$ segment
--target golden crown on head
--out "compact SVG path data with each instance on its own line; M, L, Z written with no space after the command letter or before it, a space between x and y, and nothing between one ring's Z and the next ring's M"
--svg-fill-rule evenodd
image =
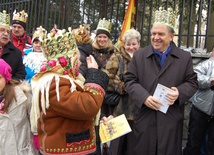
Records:
M3 10L3 12L0 12L0 25L6 26L9 27L10 25L10 15L8 14L6 14L6 10Z
M123 44L124 43L122 43L118 41L118 43L117 41L114 45L114 48L118 51L116 52L120 52L121 48Z
M33 38L32 36L33 39L37 38L41 41L46 37L47 33L47 31L41 26L39 27L37 27L33 34Z
M16 9L13 13L13 20L16 20L26 23L28 16L28 14L23 10L19 12L16 13Z
M154 25L155 23L159 23L164 24L174 29L175 28L176 20L176 14L173 10L172 8L168 8L167 10L163 10L163 9L161 6L158 11L157 9L154 13L153 21Z
M72 30L70 26L68 29L69 30L67 33L65 29L60 30L55 28L52 29L50 33L47 34L47 37L44 38L42 42L42 46L45 57L49 60L54 59L58 59L59 57L72 55L76 52L78 51L77 44L76 46L75 38L72 32L71 32Z
M113 24L109 21L111 20L107 20L104 18L102 19L100 19L98 24L97 29L101 29L106 31L110 33L112 25Z

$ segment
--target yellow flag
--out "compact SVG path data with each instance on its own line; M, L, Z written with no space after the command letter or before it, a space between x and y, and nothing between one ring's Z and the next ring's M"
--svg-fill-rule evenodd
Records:
M120 48L118 47L121 46L122 42L122 38L125 32L133 27L134 27L136 14L136 0L129 0L128 8L127 8L124 19L121 30L120 36L116 44L115 43L116 48Z

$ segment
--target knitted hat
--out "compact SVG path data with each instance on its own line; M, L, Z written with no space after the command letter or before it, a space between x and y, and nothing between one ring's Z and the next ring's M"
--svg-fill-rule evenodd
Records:
M0 59L0 73L5 79L7 84L9 80L10 80L12 76L10 72L12 71L11 67L2 59Z
M25 31L26 29L26 23L23 22L18 20L13 20L12 22L12 26L14 24L18 24L22 26L24 29Z
M110 39L111 36L109 32L105 30L99 29L96 31L96 36L98 36L100 34L106 34Z
M112 25L112 24L108 19L107 21L104 17L102 20L100 18L96 31L96 36L100 34L105 34L110 38L111 37L110 33Z
M26 14L24 10L23 10L19 12L16 13L16 9L13 13L13 15L12 26L14 24L18 24L22 26L24 29L25 31L26 29L26 23L28 15L27 12Z

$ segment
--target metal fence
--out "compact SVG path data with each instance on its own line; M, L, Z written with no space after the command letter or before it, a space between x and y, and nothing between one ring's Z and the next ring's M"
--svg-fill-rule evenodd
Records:
M55 23L60 29L69 27L76 28L81 24L90 24L90 29L95 31L99 19L104 17L111 20L113 24L112 31L112 36L113 42L116 42L120 34L122 24L128 2L125 0L1 0L0 7L0 11L5 10L11 14L11 19L15 9L18 11L25 10L28 14L29 17L27 21L27 33L30 35L35 28L41 25L49 31L53 28ZM214 12L213 14L214 4L213 0L149 0L136 0L137 5L136 6L137 10L135 28L141 33L142 37L141 46L144 47L150 43L150 31L152 24L152 12L161 6L165 8L172 7L177 13L179 17L178 21L179 25L177 29L177 34L175 40L178 46L184 46L198 48L198 47L207 48L209 52L214 42L214 31L212 27L214 26Z

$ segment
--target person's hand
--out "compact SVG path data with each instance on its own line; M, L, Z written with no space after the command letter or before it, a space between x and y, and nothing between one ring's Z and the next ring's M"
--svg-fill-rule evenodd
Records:
M170 102L167 104L171 105L175 104L174 103L177 99L179 95L179 92L177 88L176 87L172 87L170 88L174 91L168 93L166 96L166 99Z
M152 96L150 96L145 100L144 104L148 107L154 110L159 110L159 109L162 104L158 99Z
M93 68L98 69L98 65L96 61L92 55L89 55L86 59L88 69L89 68Z
M110 116L106 117L103 117L100 121L100 123L104 123L106 125L108 121L114 118L111 114Z

